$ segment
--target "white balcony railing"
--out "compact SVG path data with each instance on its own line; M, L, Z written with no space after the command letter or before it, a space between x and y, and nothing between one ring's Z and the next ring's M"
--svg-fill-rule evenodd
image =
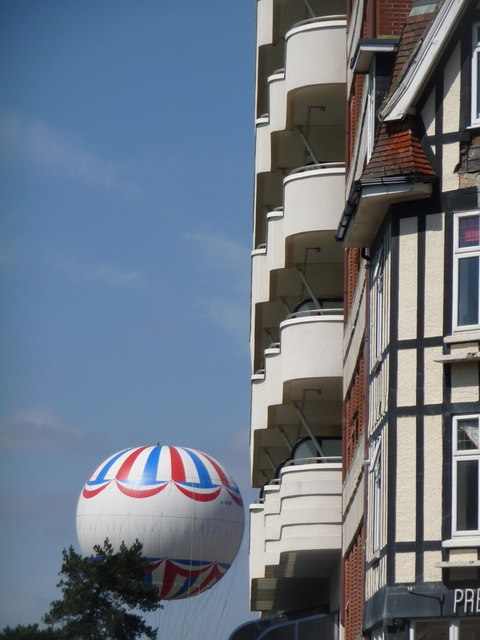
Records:
M346 21L345 16L327 16L304 21L297 24L286 33L286 88L287 94L299 88L314 85L325 85L345 83L346 75L345 53L346 41ZM313 63L305 63L309 60Z
M269 423L269 407L282 404L284 400L284 392L287 384L294 380L304 381L305 388L311 388L322 381L341 380L342 366L343 311L339 309L318 309L289 316L280 326L280 346L275 345L265 351L265 366L263 371L252 376L252 389L251 422L252 433L258 429L266 429L276 425ZM256 441L252 436L252 443Z
M312 561L339 555L341 547L342 507L342 466L340 458L313 458L304 460L291 460L281 469L279 478L264 487L262 500L250 506L251 539L256 541L250 551L250 573L251 579L266 577L266 567L279 565L281 554L309 552Z

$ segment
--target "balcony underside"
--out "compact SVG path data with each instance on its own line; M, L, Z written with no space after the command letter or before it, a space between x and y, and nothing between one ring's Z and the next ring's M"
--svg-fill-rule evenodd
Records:
M289 457L292 447L299 439L309 435L299 417L296 406L300 407L303 415L315 436L341 436L340 428L342 417L341 401L342 391L341 379L323 379L320 384L314 380L309 380L307 385L304 381L298 381L289 388L288 395L290 400L289 404L277 405L268 408L268 428L252 429L251 449L252 453L252 486L261 487L274 476L280 464Z
M342 465L338 462L328 462L326 458L310 458L283 465L276 480L264 487L261 500L250 507L251 536L257 545L250 551L251 597L253 608L261 610L297 609L299 603L304 602L304 608L329 604L333 585L337 584L341 546L341 485Z

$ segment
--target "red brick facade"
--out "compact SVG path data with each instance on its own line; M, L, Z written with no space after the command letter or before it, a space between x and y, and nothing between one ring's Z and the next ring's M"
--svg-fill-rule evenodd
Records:
M412 6L412 0L380 0L376 3L376 37L395 36L399 35L402 31Z
M363 354L363 344L361 350L362 352L352 379L352 384L344 403L344 415L345 417L343 443L344 457L344 474L346 475L354 456L358 444L365 429L366 407L365 370L365 360Z
M364 595L364 526L362 524L360 529L345 556L344 561L343 605L344 617L343 622L345 631L344 640L355 640L362 634L362 626Z

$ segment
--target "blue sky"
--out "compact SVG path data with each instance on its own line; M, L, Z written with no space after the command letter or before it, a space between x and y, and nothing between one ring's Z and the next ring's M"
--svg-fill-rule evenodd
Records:
M0 626L38 622L54 596L62 549L76 543L75 506L83 482L103 459L122 448L158 442L198 448L220 459L238 481L247 504L256 497L248 485L249 394L248 303L253 148L254 0L185 0L181 3L147 0L3 0L0 6L0 151L1 192L0 246L2 313L0 436L2 566ZM230 587L220 640L241 622L256 616L248 611L247 542L245 538Z

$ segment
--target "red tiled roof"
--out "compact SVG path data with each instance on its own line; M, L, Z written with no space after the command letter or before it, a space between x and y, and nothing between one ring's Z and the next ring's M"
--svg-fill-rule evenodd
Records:
M435 174L426 156L418 136L414 119L410 117L403 121L389 122L384 122L380 126L372 156L362 175L362 178L371 178L402 175L423 176L434 176Z
M409 16L406 23L400 39L390 85L385 100L388 100L389 96L397 88L401 81L423 40L423 36L437 12Z

